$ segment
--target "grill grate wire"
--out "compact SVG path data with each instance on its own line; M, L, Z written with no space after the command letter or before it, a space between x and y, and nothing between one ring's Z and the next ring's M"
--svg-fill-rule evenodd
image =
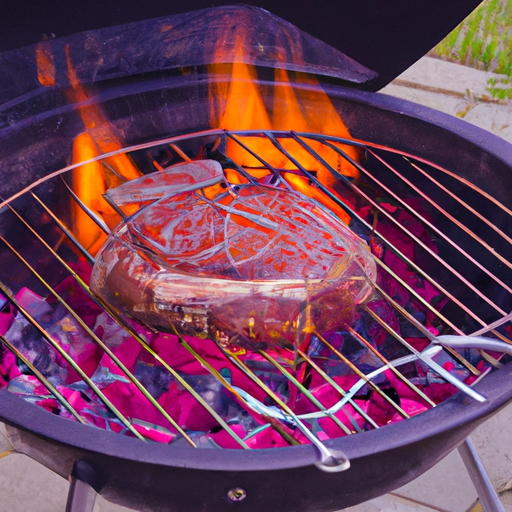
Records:
M363 230L427 281L478 326L509 345L512 341L503 330L488 324L470 303L486 303L496 321L508 314L496 301L494 297L511 297L512 288L494 268L489 268L454 240L453 236L413 207L392 186L397 183L441 214L444 219L466 233L475 244L510 270L512 263L479 234L469 227L431 192L425 192L413 179L418 176L450 201L455 201L459 208L476 218L502 239L506 247L512 246L512 238L448 185L453 182L458 190L467 190L493 206L509 219L512 212L492 196L456 174L410 154L375 144L309 133L268 131L227 132L220 130L210 130L132 146L94 159L103 162L109 156L122 153L129 155L165 146L172 149L180 162L191 161L182 143L203 149L213 138L220 149L230 139L262 163L261 167L272 171L275 186L291 187L282 175L287 172L307 177L310 185L323 191ZM37 195L37 188L64 177L83 162L61 169L39 180L1 204L3 214L10 212L36 242L42 246L107 314L141 344L202 406L241 448L249 448L235 431L174 368L154 351L144 337L137 333L128 321L92 294L87 284L31 224L17 208L18 200L30 201L50 216L61 233L60 244L64 239L73 244L91 266L95 260L80 243L64 219ZM313 417L329 417L348 435L362 431L349 410L343 409L354 428L349 428L334 415L336 411L322 404L279 359L268 351L259 349L258 353L317 409L317 413L298 415L235 353L219 345L225 357L248 377L276 404L280 412L266 415L267 422L288 441L292 443L282 426L291 423L301 431L308 440L316 445L326 463L331 455L306 424ZM405 348L409 355L390 361L373 346L371 342L352 328L347 329L353 339L380 360L382 368L367 375L319 333L315 333L320 343L349 368L359 379L358 386L367 385L404 418L410 417L373 379L387 368L430 408L436 404L399 369L401 365L419 359L441 377L449 380L449 374L433 362L430 355L417 351L396 330L367 305L363 311ZM283 142L293 140L336 178L343 187L370 208L376 218L384 219L395 227L438 267L450 274L454 285L450 288L432 272L412 260L379 231L378 223L371 224L353 208L328 189L286 149ZM193 440L153 397L149 391L55 290L40 269L36 269L8 239L7 234L1 234L0 241L67 311L93 341L101 347L125 376L192 447L197 447ZM438 239L450 246L460 258L486 275L500 292L491 297L461 271L431 248L374 198L379 194L384 195L413 217ZM71 366L125 428L138 438L145 439L129 418L125 417L45 329L16 299L8 284L0 282L0 290L6 299ZM459 320L438 310L377 257L377 264L385 274L426 309L444 329L455 334L465 334ZM354 400L355 390L346 391L305 352L297 347L297 354L343 397L337 410L348 404L373 428L380 427ZM85 422L73 406L43 374L4 336L0 336L0 342L21 360L47 389L78 422ZM183 347L238 401L254 412L256 406L250 397L244 396L220 373L202 357L176 332ZM375 283L375 294L386 302L402 321L413 327L426 339L433 341L436 336L379 285ZM295 171L274 168L250 148L249 139L266 139L295 166ZM327 163L312 146L312 142L326 146L356 167L367 184L345 177ZM106 234L110 232L103 221L87 208L66 184L71 200L76 202ZM357 146L366 155L367 163L354 162L338 144ZM444 347L476 377L481 372L455 350ZM216 149L217 153L250 180L255 181L243 168ZM478 395L466 385L449 381L478 400ZM370 158L373 166L379 166L378 177L369 167ZM492 357L486 355L487 360L499 365Z

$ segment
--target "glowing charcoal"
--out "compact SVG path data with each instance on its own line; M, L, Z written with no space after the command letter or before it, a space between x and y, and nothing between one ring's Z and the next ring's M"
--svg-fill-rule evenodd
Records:
M248 346L291 345L315 329L322 332L338 329L353 322L356 307L371 297L376 273L375 263L367 247L343 224L312 200L296 192L262 185L246 184L229 189L222 181L223 175L219 164L211 160L188 164L150 175L159 182L144 190L144 177L122 185L106 194L111 202L125 203L139 201L141 208L112 232L97 255L91 279L91 286L95 293L118 310L140 322L161 331L173 332L173 325L180 333L204 337L215 337L221 342ZM197 182L194 190L187 175Z

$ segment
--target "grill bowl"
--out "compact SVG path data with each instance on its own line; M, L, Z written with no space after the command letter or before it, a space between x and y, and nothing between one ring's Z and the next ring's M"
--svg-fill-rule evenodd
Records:
M0 391L0 419L8 425L7 432L15 449L30 456L64 477L70 476L76 461L86 461L98 477L91 484L108 500L142 510L224 510L234 506L250 510L270 509L277 510L330 511L360 503L405 484L429 468L463 441L476 426L512 399L512 368L510 364L480 381L475 388L489 398L483 403L478 403L459 393L434 409L408 420L378 430L326 442L327 447L347 453L352 468L340 474L325 474L316 468L317 453L313 446L300 446L281 449L248 451L226 450L195 450L188 448L148 444L63 420L33 406L5 391ZM507 206L512 206L512 152L510 146L496 137L456 119L401 100L332 85L325 89L353 137L415 156L447 169L481 189ZM97 93L87 101L100 105L107 118L124 136L127 145L208 129L208 79L202 74L161 74L155 77L139 76L96 83ZM57 104L55 91L40 90L30 98L22 98L4 108L5 117L10 111L12 122L4 125L0 132L0 156L4 169L9 169L0 188L1 197L9 197L34 181L66 165L73 138L83 129L74 105ZM484 204L474 204L496 225L511 235L507 215L496 216L495 206ZM489 285L488 291L505 311L511 310L510 298ZM487 322L494 320L487 306L476 298L470 298L471 308L479 310ZM229 490L243 488L248 496L242 501L234 503L227 498ZM49 186L43 199L58 209L58 198ZM5 207L0 216L1 229L9 229ZM12 277L11 287L26 283L25 276ZM443 257L455 261L450 248L442 246ZM462 315L460 322L469 329L474 325ZM463 297L465 289L456 287L454 294ZM406 197L410 192L404 188L396 192ZM456 180L456 187L466 188L464 182ZM313 102L307 106L313 110L317 107Z

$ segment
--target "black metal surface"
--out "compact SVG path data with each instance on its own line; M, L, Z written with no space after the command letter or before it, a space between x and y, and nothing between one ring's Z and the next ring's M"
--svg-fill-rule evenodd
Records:
M264 8L332 46L378 74L377 78L363 85L365 89L375 91L383 87L427 52L460 22L479 4L480 0L455 0L448 2L441 0L396 0L389 2L374 0L325 0L320 4L311 2L284 0L277 3L269 0L256 0L243 2ZM3 2L0 8L0 51L17 48L40 41L45 37L59 37L82 31L106 27L155 17L181 13L214 6L235 4L240 2L225 0L192 0L170 3L164 0L145 2L138 0L90 0L86 3L66 0L21 0L17 2Z
M303 512L330 511L357 504L405 484L431 467L464 440L474 428L512 399L512 364L477 384L476 389L489 397L486 403L477 403L459 393L428 413L382 429L327 442L329 448L343 450L351 460L352 467L343 473L333 474L322 473L313 464L318 456L311 445L280 449L247 451L241 450L198 450L141 442L76 424L58 418L4 391L0 392L0 416L7 424L15 448L40 462L64 477L70 475L75 460L83 460L93 468L98 477L97 490L109 501L147 511L165 511L200 510L211 512L231 510L233 506L245 511L274 510L295 510ZM247 498L232 504L226 494L233 488L245 489Z
M510 184L508 169L512 166L510 145L502 139L452 116L409 102L392 97L332 86L324 87L353 137L413 152L418 156L465 174L468 179L474 176L496 175ZM129 65L114 77L90 74L85 64L77 70L81 81L90 93L89 105L96 104L103 109L112 126L123 134L127 145L181 133L187 133L210 128L208 90L210 77L199 72L185 75L145 73L127 77ZM12 86L22 84L19 97L7 88L5 102L0 107L0 157L6 170L1 186L2 197L7 197L35 179L66 164L72 149L72 138L83 131L83 125L74 105L68 103L64 92L38 86L33 70ZM484 179L480 185L505 202L511 198L509 192L512 188L494 180ZM229 82L230 76L220 76L217 80ZM1 75L0 81L12 79Z

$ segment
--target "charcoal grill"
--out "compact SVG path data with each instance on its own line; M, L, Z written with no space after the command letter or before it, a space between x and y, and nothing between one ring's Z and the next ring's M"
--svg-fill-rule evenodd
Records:
M416 293L416 297L446 331L456 334L484 334L509 345L507 314L511 309L511 261L507 256L512 235L510 231L512 151L509 144L461 121L417 105L365 91L382 85L383 75L335 53L324 55L323 68L331 78L321 85L352 135L350 140L308 132L268 130L212 130L209 115L211 77L204 68L212 54L203 55L185 70L176 67L190 57L187 46L171 57L154 56L150 37L175 18L82 34L48 42L55 57L55 86L33 88L33 51L30 47L1 54L3 70L18 70L19 82L3 89L1 160L10 173L2 185L1 235L3 267L1 288L7 302L18 308L37 329L43 329L15 299L15 292L25 285L43 296L73 271L59 260L59 248L73 243L90 263L93 258L79 246L76 235L69 229L70 201L77 201L66 185L72 141L83 129L76 107L63 98L61 88L69 88L65 47L74 61L84 63L77 68L80 84L94 83L95 92L77 106L99 105L125 142L122 148L96 157L99 162L120 153L156 161L159 148L171 148L173 163L185 162L194 155L223 159L228 141L246 148L254 138L268 141L287 157L286 141L293 140L325 166L313 143L332 148L335 143L358 148L364 158L355 163L362 179L354 182L330 168L348 202L332 198L351 219L355 230L394 252L450 300L440 313ZM2 389L0 412L11 446L73 481L69 510L86 510L90 487L111 501L144 510L225 510L234 506L246 509L333 510L356 504L403 485L425 471L465 440L471 431L512 399L511 366L507 364L457 394L427 412L392 425L336 439L268 450L197 450L185 442L168 445L148 443L59 418ZM398 228L416 244L416 262L400 252L354 205L369 204L375 214L396 224L394 218L376 199L385 194L398 209L409 212L435 238L439 253L398 222ZM419 336L434 342L436 337L379 286L375 292L386 300L405 324L419 331ZM271 103L274 84L266 72L269 64L255 55L253 64L258 64L264 102ZM310 85L294 82L293 90L304 93L304 109L318 108ZM297 173L328 194L330 192L296 160ZM283 62L288 70L300 72L319 62ZM375 318L401 345L407 342L376 314ZM240 12L267 17L255 8L227 8L231 16ZM144 59L128 41L135 33L148 58ZM135 436L142 437L127 418L114 410L118 418ZM229 83L230 77L219 72L214 79L220 84ZM378 263L391 279L400 279L383 263ZM340 473L318 470L345 469L347 458L351 467ZM270 167L263 156L254 154L263 167ZM396 401L389 400L399 414L405 415ZM465 366L477 376L479 372L463 359ZM276 179L287 171L273 168ZM409 349L412 358L427 357ZM13 349L11 342L3 337L4 346ZM422 202L420 211L413 207L414 201ZM337 151L341 159L350 158L341 150ZM227 350L226 358L239 361ZM328 67L334 62L346 68ZM367 386L369 378L358 374ZM408 283L400 284L414 294ZM90 51L94 59L84 59Z

